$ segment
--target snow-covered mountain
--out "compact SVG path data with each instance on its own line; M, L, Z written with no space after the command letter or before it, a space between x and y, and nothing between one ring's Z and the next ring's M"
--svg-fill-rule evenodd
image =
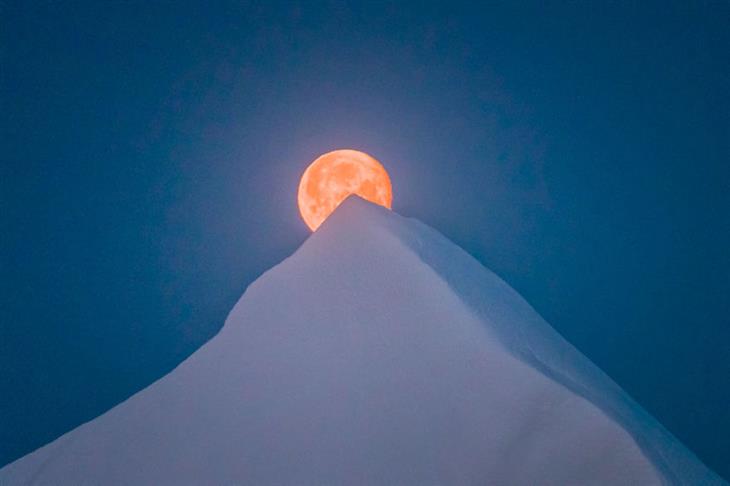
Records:
M427 226L351 196L294 254L255 281L235 306L220 333L169 374L101 416L0 470L0 484L297 484L511 484L620 484L720 484L724 483L596 367L556 333L514 290L452 243Z

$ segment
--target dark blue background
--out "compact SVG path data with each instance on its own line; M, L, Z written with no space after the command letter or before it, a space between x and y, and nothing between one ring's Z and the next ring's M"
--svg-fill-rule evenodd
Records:
M294 251L308 233L297 212L295 195L299 175L314 156L334 148L353 147L378 157L393 175L395 210L433 225L507 280L559 331L602 368L715 470L730 478L730 217L729 3L700 1L674 3L485 5L362 2L368 8L313 3L244 5L173 2L3 3L0 12L1 139L0 194L0 465L9 462L97 415L164 374L217 332L237 298L258 275Z

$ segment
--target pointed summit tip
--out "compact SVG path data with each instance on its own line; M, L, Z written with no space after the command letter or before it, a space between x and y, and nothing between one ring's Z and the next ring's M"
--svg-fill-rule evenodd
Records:
M321 258L326 261L335 252L340 253L355 252L365 244L370 245L376 245L383 244L383 239L393 235L400 240L403 232L408 230L409 225L402 224L406 219L389 209L353 194L344 199L331 214L307 239L297 253L319 253Z
M394 214L392 210L371 202L355 194L351 194L343 201L323 223L315 233L327 231L325 228L345 225L349 226L377 224L379 221L383 222L390 216Z
M372 214L387 214L393 211L381 205L374 203L363 198L356 194L351 194L341 203L333 213L333 215L339 212L348 212L352 213L357 212L368 212Z

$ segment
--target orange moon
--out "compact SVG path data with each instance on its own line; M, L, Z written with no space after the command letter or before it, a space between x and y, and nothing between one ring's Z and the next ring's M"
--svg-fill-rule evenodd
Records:
M334 210L350 195L355 194L367 200L390 209L392 201L392 187L389 175L379 161L364 152L348 149L340 149L323 154L309 165L302 176L298 191L298 205L302 218L311 230L315 231Z

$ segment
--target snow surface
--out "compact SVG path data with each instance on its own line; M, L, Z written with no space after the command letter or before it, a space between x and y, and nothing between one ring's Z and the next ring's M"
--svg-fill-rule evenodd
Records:
M563 339L510 287L434 230L352 196L293 255L254 282L232 310L221 332L166 376L99 417L0 470L0 484L490 484L724 484L604 374Z

